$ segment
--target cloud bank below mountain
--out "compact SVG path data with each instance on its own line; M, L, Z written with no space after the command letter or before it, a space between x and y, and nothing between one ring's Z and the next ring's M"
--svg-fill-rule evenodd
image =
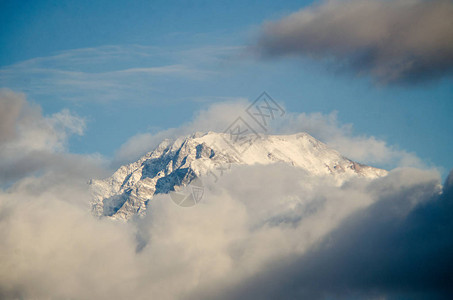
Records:
M314 178L287 166L275 165L271 167L254 167L234 170L216 183L205 181L205 198L195 207L187 209L176 206L166 195L152 199L146 218L125 224L92 217L85 204L90 199L81 181L54 182L43 190L47 180L29 179L0 195L1 205L0 233L2 240L0 248L3 264L0 274L0 294L4 299L23 298L81 298L118 299L129 297L136 299L234 299L255 298L266 299L304 297L315 299L351 297L370 298L419 298L446 299L452 295L451 275L453 242L450 235L453 225L452 186L447 184L440 195L438 173L413 169L396 170L384 178L370 182L357 180L337 188L327 179Z

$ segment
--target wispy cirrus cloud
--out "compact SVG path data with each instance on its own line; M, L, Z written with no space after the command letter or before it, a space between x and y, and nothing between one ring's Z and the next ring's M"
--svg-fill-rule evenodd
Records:
M234 47L207 47L195 50L165 49L151 46L130 45L126 46L104 46L96 48L75 49L62 52L52 56L35 58L0 68L0 86L22 91L30 95L55 95L64 100L106 101L124 99L139 99L144 93L149 95L170 80L176 84L203 80L216 74L215 66L232 54L238 48Z
M453 3L448 0L425 1L421 0L400 0L392 1L370 0L350 0L346 1L332 0L314 4L277 21L265 23L257 44L257 49L262 55L270 57L299 56L312 58L329 62L343 69L351 70L356 73L370 75L381 83L413 83L440 78L453 73Z

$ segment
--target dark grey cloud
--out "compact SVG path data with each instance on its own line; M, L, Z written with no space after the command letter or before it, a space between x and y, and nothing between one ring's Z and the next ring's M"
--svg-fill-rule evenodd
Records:
M324 2L301 10L280 20L264 24L257 46L258 51L265 56L275 57L284 56L304 56L336 63L342 67L346 67L359 74L370 74L381 83L411 83L438 78L453 73L453 2L449 0L396 0L392 1L380 0L350 0L344 1L334 0Z
M436 192L439 183L435 180L426 180L413 184L404 183L408 176L417 176L416 172L393 174L367 187L368 192L378 195L380 200L366 209L354 214L328 235L316 246L299 258L292 257L272 262L259 274L237 286L224 289L221 293L209 294L206 298L215 299L397 299L452 299L453 295L453 169L444 185L441 195ZM399 189L394 188L402 183Z

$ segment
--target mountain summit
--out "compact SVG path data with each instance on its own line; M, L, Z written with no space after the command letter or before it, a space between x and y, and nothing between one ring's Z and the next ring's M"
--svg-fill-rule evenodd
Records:
M99 216L107 216L117 219L127 220L135 215L143 215L146 210L148 201L156 194L166 194L181 188L217 169L225 169L235 165L250 165L261 164L265 165L282 162L304 170L314 176L333 176L340 182L353 177L377 178L386 175L386 171L357 163L346 158L336 151L330 148L307 133L301 133L290 135L271 135L260 137L249 135L242 138L240 142L241 148L234 147L240 143L232 144L230 134L210 132L206 133L196 133L183 138L179 138L174 141L164 140L160 145L137 161L121 167L109 178L102 180L91 180L91 186L93 193L93 212Z

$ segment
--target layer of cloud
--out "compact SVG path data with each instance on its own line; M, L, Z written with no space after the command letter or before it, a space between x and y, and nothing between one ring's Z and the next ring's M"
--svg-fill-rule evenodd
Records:
M347 67L360 74L372 74L380 83L413 82L438 78L453 73L453 3L448 0L425 1L421 0L398 0L394 1L378 0L350 0L346 1L330 0L305 8L278 21L265 23L258 44L258 49L263 55L274 56L300 55L336 63L342 67Z
M47 178L29 178L18 183L6 192L0 193L0 254L2 261L0 272L0 296L4 299L28 298L39 299L55 298L138 299L286 299L299 298L322 299L360 296L361 299L381 298L413 298L414 294L448 299L452 292L448 281L451 275L452 225L451 186L446 186L443 195L439 196L439 175L434 172L409 169L392 171L387 177L374 181L354 180L341 187L336 186L327 178L313 178L285 164L234 169L216 182L204 180L206 197L197 206L188 209L177 206L166 196L155 197L150 203L149 213L145 218L125 224L91 217L86 204L89 200L86 188L78 177L47 184ZM440 279L436 284L433 278Z

